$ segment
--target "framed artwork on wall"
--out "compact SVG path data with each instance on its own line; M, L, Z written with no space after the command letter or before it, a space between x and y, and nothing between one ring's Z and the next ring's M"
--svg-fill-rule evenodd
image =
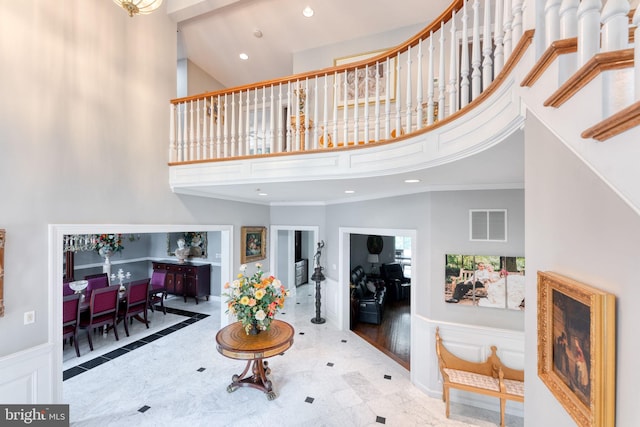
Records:
M266 258L266 227L262 226L243 226L241 229L241 264L258 261Z
M538 375L579 426L588 427L615 425L615 296L552 272L538 272Z
M354 105L357 99L359 104L365 103L365 93L367 93L370 102L375 102L376 90L379 90L380 102L391 101L395 100L396 78L396 58L390 58L389 61L385 60L373 65L367 67L363 66L357 69L357 74L355 69L338 74L337 100L339 108L345 106L345 77L347 86L346 91L346 104L350 106ZM334 59L334 65L337 66L362 61L379 55L386 50L377 51ZM387 73L390 79L387 82Z
M524 310L525 284L525 257L490 255L479 255L445 254L445 273L444 298L447 303L465 306L473 306L519 310Z

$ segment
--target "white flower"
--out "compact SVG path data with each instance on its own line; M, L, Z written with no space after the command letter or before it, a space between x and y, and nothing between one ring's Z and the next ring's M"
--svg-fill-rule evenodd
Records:
M242 271L244 274L245 270L246 272L247 266L246 264L242 264L239 269L241 273Z
M265 319L266 317L266 313L261 309L255 313L255 316L256 320L261 321Z
M263 266L261 263L256 263L256 268L259 270L261 270Z
M232 284L231 282L231 287L234 288L239 288L240 286L240 281L238 280L233 280Z
M276 280L275 278L271 284L271 285L273 288L278 289L282 286L282 284L280 280L276 278Z

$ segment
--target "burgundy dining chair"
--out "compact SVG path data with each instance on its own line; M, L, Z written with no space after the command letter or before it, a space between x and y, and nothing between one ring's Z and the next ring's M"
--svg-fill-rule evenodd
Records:
M91 351L93 351L93 345L90 331L93 329L106 326L108 332L109 326L113 326L114 334L117 342L119 339L116 326L117 322L119 295L119 284L92 290L89 306L89 311L86 316L81 316L80 324L80 328L86 329L89 343Z
M154 309L154 305L159 303L164 314L166 315L166 309L164 305L164 300L167 294L166 289L166 283L165 283L167 272L165 271L153 271L152 276L150 280L149 297L149 307L153 313Z
M63 297L69 296L74 294L76 292L70 287L69 282L64 282L63 285Z
M63 338L65 342L68 337L73 343L77 356L80 357L80 353L78 344L77 333L79 328L80 318L80 294L74 294L72 290L72 295L64 296L63 301Z
M143 279L134 281L128 284L127 288L126 301L120 308L118 315L118 321L124 321L124 326L127 337L131 334L129 334L128 324L135 318L145 324L148 330L149 326L149 323L147 319L147 308L149 300L149 279ZM143 313L144 318L140 318L140 313Z
M107 287L109 286L109 279L107 273L101 273L97 274L85 276L85 278L88 282L87 286L85 290L85 295L87 300L90 300L93 291L96 289Z

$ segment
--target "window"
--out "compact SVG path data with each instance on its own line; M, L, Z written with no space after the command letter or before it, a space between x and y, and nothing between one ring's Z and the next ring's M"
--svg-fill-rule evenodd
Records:
M410 278L411 276L411 237L395 236L395 261L401 265L403 269L403 273L405 277Z
M470 241L507 241L507 213L506 209L496 209L492 210L469 210L470 232Z

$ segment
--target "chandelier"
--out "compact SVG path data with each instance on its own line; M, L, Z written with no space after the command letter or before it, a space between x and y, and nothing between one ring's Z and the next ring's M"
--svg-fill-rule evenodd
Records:
M158 8L162 4L162 0L114 0L114 4L115 3L125 9L128 13L130 17L132 17L137 14L148 14L152 12Z
M64 252L93 251L97 242L97 235L89 234L81 234L79 235L64 235L63 242L63 248Z

